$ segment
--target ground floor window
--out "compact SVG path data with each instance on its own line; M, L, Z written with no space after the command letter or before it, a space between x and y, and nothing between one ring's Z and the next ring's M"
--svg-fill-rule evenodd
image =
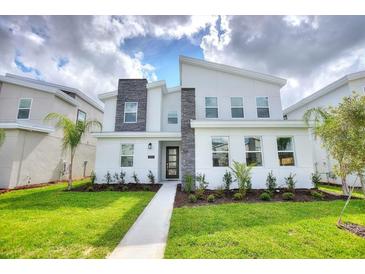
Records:
M228 137L212 137L212 148L213 166L216 167L225 167L229 166L229 154Z
M247 165L258 166L262 166L262 152L261 137L245 137L245 143L246 159L246 163Z
M122 144L121 147L121 167L131 167L133 166L134 150L134 145L132 144Z
M295 165L294 154L294 149L293 138L291 137L278 137L277 140L277 145L279 162L280 166L293 166Z

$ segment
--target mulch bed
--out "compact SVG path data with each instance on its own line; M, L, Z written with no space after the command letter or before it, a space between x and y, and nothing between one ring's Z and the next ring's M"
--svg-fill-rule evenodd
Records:
M93 184L87 184L72 188L71 192L72 191L79 192L91 192L112 191L120 191L118 192L126 191L130 192L137 191L148 191L157 192L161 186L161 184L150 184L138 183L140 184L132 183L128 183L124 184L97 184L91 185Z
M210 204L238 203L256 203L279 202L301 202L322 201L345 200L347 199L347 196L339 195L335 195L325 192L319 190L311 189L296 189L294 199L289 201L283 199L282 196L283 193L288 191L284 189L278 189L272 196L270 201L264 201L259 198L259 195L266 191L263 189L254 189L250 190L242 200L233 200L233 195L238 192L238 189L232 189L229 193L225 193L223 197L217 198L217 190L205 190L203 199L198 199L196 203L192 203L187 200L189 195L181 190L181 184L179 184L177 190L175 198L174 207L176 208L186 206L191 207ZM314 198L310 192L314 191L322 193L323 195L322 199ZM214 194L216 198L214 202L210 203L206 200L209 194Z
M338 223L338 227L340 228L348 231L363 238L365 238L365 226L363 226L356 224L348 222L342 223Z

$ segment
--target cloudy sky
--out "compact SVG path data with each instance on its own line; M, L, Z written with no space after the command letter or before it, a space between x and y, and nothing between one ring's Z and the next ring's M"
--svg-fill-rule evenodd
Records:
M9 72L79 88L92 96L116 89L118 78L139 77L147 77L149 81L166 79L168 86L179 85L178 56L183 55L231 65L283 77L289 80L281 95L284 107L289 105L348 73L365 69L365 16L132 16L111 16L107 17L81 16L51 16L47 17L35 16L0 16L0 75Z

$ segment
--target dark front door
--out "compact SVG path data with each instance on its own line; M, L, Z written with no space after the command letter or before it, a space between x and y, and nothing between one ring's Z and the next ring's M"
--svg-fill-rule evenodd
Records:
M179 147L166 147L166 178L179 178Z

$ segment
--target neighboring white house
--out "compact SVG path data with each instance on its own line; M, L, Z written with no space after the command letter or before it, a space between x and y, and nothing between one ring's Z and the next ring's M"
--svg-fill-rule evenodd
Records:
M106 104L103 123L103 132L93 134L97 139L96 163L95 167L98 183L103 183L105 174L125 171L127 181L132 181L132 176L135 172L141 181L148 182L147 175L150 169L159 181L172 180L182 180L185 175L204 173L209 184L209 189L221 186L224 173L228 170L234 160L256 166L252 170L252 188L264 188L267 174L272 170L280 185L284 185L284 178L291 173L296 173L297 187L307 188L311 187L310 177L313 170L313 159L309 131L303 121L291 121L283 119L280 90L286 83L284 79L265 74L191 58L180 57L180 86L168 89L164 81L148 83L145 79L120 79L117 91L102 94L98 97Z
M365 71L361 71L347 75L317 91L287 108L283 110L286 119L291 120L302 120L306 110L317 107L323 107L336 106L341 102L343 98L351 95L355 92L361 95L365 95ZM335 162L330 156L326 149L322 147L320 139L312 137L312 148L313 152L315 169L322 175L322 180L332 181L329 175L333 173L333 166ZM347 180L352 183L355 177L350 175ZM340 178L337 178L337 183L340 183Z
M0 76L0 128L5 129L6 135L5 142L0 148L0 188L13 188L29 184L43 183L66 178L68 170L69 154L63 153L61 148L63 134L62 130L55 130L50 123L45 123L44 118L48 113L55 112L67 115L71 120L96 119L102 122L103 108L100 103L76 89L14 75L7 74L6 76ZM73 171L74 177L88 176L94 168L96 139L87 134L78 148L75 158Z

